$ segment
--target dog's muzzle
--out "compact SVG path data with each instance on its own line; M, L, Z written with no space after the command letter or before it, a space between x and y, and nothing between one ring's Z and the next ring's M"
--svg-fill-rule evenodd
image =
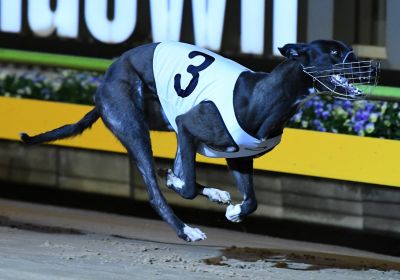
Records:
M362 99L369 95L377 84L379 75L380 62L371 60L367 61L353 62L335 64L328 68L315 66L308 67L304 67L303 70L306 74L310 75L313 79L315 89L319 92L327 92L338 98L354 100L357 99ZM315 83L319 83L325 90L318 89Z

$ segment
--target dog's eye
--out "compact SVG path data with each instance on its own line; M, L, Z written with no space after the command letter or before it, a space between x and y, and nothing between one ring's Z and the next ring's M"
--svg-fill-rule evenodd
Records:
M336 55L334 56L338 55L338 51L336 50L331 50L330 53L332 55Z

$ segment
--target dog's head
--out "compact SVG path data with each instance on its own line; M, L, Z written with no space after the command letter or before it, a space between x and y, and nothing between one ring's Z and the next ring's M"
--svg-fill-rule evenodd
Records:
M369 60L361 61L356 56L351 47L339 41L329 40L317 40L307 44L302 43L298 44L288 44L279 49L282 55L290 59L299 61L303 67L303 71L313 79L313 85L317 92L328 92L336 97L348 99L360 99L370 92L377 82L379 70L379 62Z

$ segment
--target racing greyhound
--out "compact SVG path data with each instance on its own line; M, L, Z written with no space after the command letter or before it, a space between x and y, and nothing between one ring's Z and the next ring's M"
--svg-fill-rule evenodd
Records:
M307 98L311 98L317 92L333 92L337 95L345 95L350 99L363 95L346 77L348 70L332 71L335 65L351 65L359 62L351 48L342 42L327 40L319 40L306 44L287 44L278 50L287 58L270 73L254 72L236 63L208 50L187 44L176 42L153 43L137 47L126 52L113 63L106 72L104 78L95 95L95 107L79 121L32 137L21 132L21 140L27 144L37 144L73 136L81 133L101 117L105 124L127 149L129 155L137 166L147 187L150 204L173 229L179 237L187 241L196 241L205 239L206 235L199 229L188 226L175 215L162 194L157 181L149 133L149 126L144 117L145 96L149 94L156 96L161 105L162 112L171 129L176 132L178 144L173 170L169 170L166 177L166 185L185 198L192 199L201 194L218 203L228 205L226 212L227 219L233 222L239 222L245 217L256 210L257 204L252 180L253 172L253 159L269 152L279 143L285 124ZM221 157L226 159L237 186L243 197L241 204L231 205L230 193L196 183L195 166L196 152L211 157ZM331 71L328 75L314 75L324 71ZM321 69L315 72L309 69Z

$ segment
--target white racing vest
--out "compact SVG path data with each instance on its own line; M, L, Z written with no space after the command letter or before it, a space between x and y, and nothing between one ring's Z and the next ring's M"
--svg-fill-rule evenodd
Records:
M281 135L265 140L256 139L244 131L240 126L236 118L233 105L233 93L236 82L241 73L250 70L231 60L225 58L208 50L180 42L161 42L155 49L153 61L153 69L158 97L166 117L176 133L179 133L175 120L177 116L184 114L203 101L210 101L215 104L230 135L237 145L239 149L233 152L225 152L217 151L203 144L199 146L197 152L207 157L224 158L232 158L252 156L259 154L268 150L280 143Z

